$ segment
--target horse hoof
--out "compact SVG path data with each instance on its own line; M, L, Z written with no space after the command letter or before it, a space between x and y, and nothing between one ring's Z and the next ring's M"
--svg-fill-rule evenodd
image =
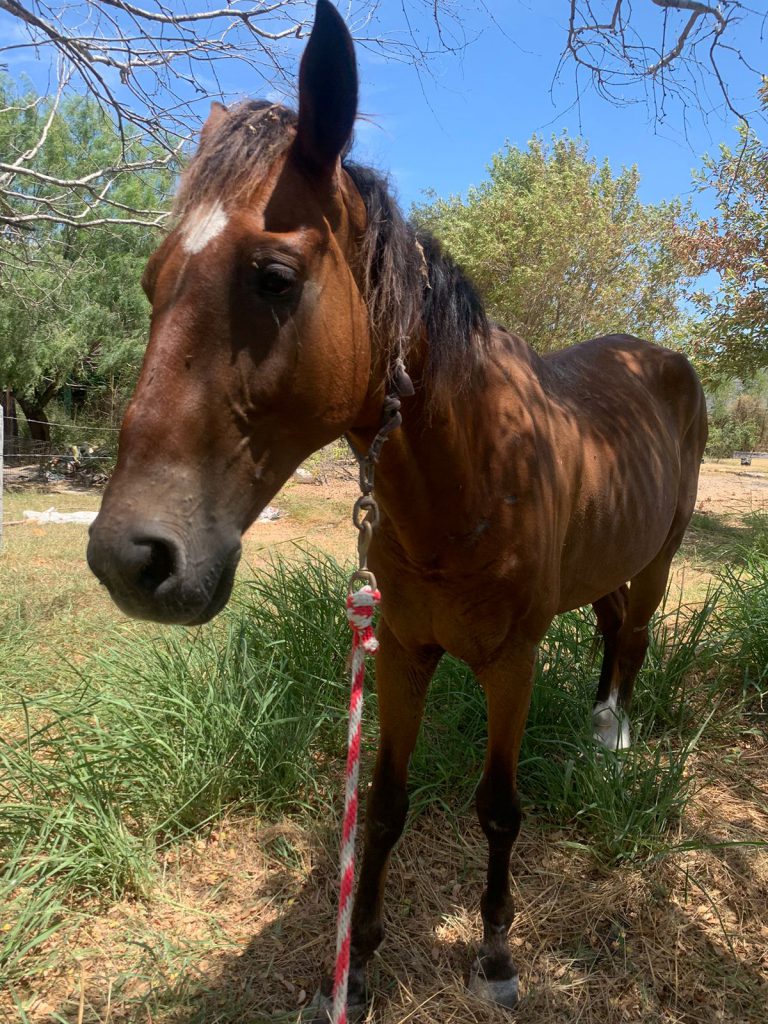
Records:
M317 990L312 1000L301 1013L301 1024L329 1024L333 1018L333 997L324 993L322 987ZM347 1002L347 1024L356 1024L363 1019L367 1009L366 1002Z
M509 1009L515 1008L519 1000L519 980L517 972L508 979L496 980L487 979L480 963L476 960L471 969L468 987L470 993L487 1002L491 1002Z

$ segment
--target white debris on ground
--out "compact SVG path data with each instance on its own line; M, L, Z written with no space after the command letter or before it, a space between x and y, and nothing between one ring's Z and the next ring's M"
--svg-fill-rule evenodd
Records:
M299 467L294 471L293 478L296 482L311 484L315 482L315 478L311 472L302 467Z
M24 510L23 515L24 520L40 523L76 523L89 524L93 522L97 515L97 511L59 512L54 506L44 511ZM284 517L285 513L275 506L267 506L258 517L259 522L271 522Z
M98 513L93 511L59 512L54 506L44 511L23 510L23 518L32 522L45 523L76 523L89 524L93 522Z
M268 522L277 520L283 517L285 513L276 507L272 506L266 506L260 514L257 519L258 522Z

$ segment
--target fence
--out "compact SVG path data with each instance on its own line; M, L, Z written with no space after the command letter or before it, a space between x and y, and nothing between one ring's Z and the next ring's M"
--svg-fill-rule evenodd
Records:
M49 423L54 438L51 442L37 440L18 432L18 427L42 422L18 419L14 416L0 415L0 546L2 545L3 495L8 488L49 484L68 480L82 486L91 486L105 482L114 461L119 429L114 427L96 427L56 422ZM9 423L17 429L8 429Z

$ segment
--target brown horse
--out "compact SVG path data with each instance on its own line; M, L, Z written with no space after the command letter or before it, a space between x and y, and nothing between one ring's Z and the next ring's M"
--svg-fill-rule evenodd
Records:
M378 630L379 752L367 806L364 851L354 914L350 1004L363 1001L365 964L382 939L382 899L389 855L405 824L407 772L432 674L445 651L469 663L487 695L489 743L476 808L489 845L487 883L481 902L484 935L469 983L476 993L508 1006L517 999L517 976L506 938L514 914L508 878L511 849L521 825L516 772L538 645L554 615L592 602L605 643L595 711L595 734L612 748L628 743L626 712L648 642L648 624L665 591L669 568L692 512L706 431L705 402L698 380L685 357L625 335L598 338L544 359L487 317L470 283L431 238L414 234L377 174L345 160L357 107L357 75L351 37L329 0L318 0L315 25L302 60L298 114L265 102L213 108L177 196L176 225L149 262L143 282L152 306L151 336L137 390L122 426L118 463L91 533L88 556L92 569L126 613L163 622L198 624L214 616L229 598L243 533L305 456L346 432L363 453L378 430L383 401L405 360L416 393L402 399L403 427L393 432L380 457L375 493L382 512L369 557L384 596Z

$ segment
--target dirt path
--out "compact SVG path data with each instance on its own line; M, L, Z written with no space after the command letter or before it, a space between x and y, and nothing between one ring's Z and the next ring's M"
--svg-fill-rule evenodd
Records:
M743 514L754 511L768 511L768 460L754 460L752 467L741 467L737 460L724 460L713 463L707 463L702 466L700 477L697 502L697 511L720 514Z

